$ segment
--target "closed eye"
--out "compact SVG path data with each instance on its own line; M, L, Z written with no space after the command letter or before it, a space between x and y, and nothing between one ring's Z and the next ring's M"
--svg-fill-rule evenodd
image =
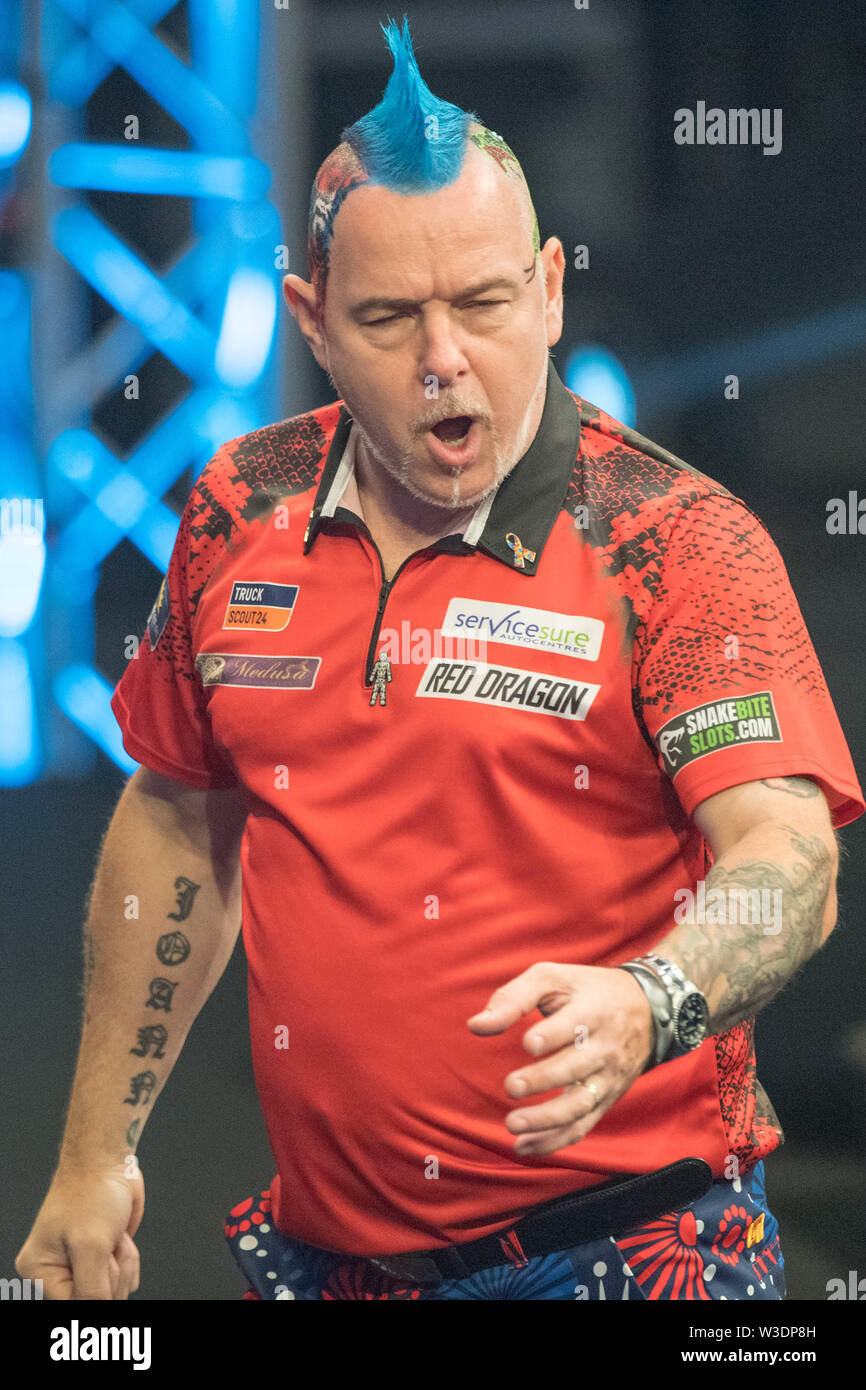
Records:
M505 299L497 300L481 300L467 301L462 307L471 309L476 308L495 307L512 302ZM407 316L405 313L397 312L372 320L367 320L364 326L378 326L388 324Z

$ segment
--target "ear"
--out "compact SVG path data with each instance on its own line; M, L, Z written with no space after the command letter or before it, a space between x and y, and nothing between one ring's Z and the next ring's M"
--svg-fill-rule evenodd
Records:
M319 365L327 372L328 366L319 302L313 285L296 275L290 274L285 276L282 282L283 295L289 309L298 324L304 338Z
M562 334L563 312L563 282L565 266L565 259L562 244L558 238L550 237L539 254L541 259L544 283L545 306L544 310L547 333L547 343L550 348L558 342Z

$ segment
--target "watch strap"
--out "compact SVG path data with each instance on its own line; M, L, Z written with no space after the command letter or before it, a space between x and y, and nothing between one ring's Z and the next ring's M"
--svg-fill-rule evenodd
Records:
M645 1072L660 1064L667 1055L673 1040L673 1016L670 999L667 990L654 971L646 967L639 960L625 963L617 967L631 973L643 990L649 1003L654 1025L654 1051L644 1069Z
M684 1001L691 996L699 996L708 1015L705 996L692 981L687 978L679 965L669 959L653 953L649 953L627 964L641 967L655 977L667 994L671 1016L671 1038L666 1055L672 1060L691 1051L694 1045L681 1042L679 1027L679 1018Z

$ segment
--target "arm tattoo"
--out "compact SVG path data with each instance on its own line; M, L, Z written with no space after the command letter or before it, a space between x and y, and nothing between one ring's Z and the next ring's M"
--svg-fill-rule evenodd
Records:
M157 1076L151 1069L137 1074L130 1078L131 1095L125 1099L123 1103L135 1105L141 1103L145 1104L149 1103L153 1090L157 1083Z
M190 914L196 894L200 886L181 874L175 880L174 886L176 891L177 911L168 913L167 916L179 922L185 920Z
M163 934L159 939L156 946L156 953L161 964L174 966L183 963L190 954L191 947L188 938L178 930Z
M168 966L178 966L188 958L191 950L190 941L182 931L175 929L160 935L156 945L156 954L161 964ZM130 1048L130 1054L144 1057L153 1046L153 1056L162 1059L168 1031L161 1025L147 1025L138 1028L137 1047ZM185 920L190 914L196 894L201 886L180 874L174 881L178 911L167 913L168 918L178 921ZM156 977L149 982L150 995L144 1006L170 1013L174 991L178 983L162 977ZM157 1076L151 1069L130 1077L131 1094L123 1102L129 1104L148 1103L157 1083ZM131 1124L126 1141L131 1144L138 1135L138 1127Z
M161 1025L149 1025L138 1028L138 1046L130 1049L131 1054L141 1057L147 1056L153 1047L153 1057L160 1059L165 1056L164 1050L168 1035L165 1027Z
M822 938L823 913L832 882L831 854L822 839L783 825L795 858L785 866L771 860L751 861L728 868L716 864L706 878L706 899L712 906L696 920L683 922L653 949L663 956L667 945L687 975L705 993L711 1011L710 1032L721 1033L763 1008L818 948ZM763 910L755 917L754 904L764 905L771 899L781 905L781 922L769 928ZM728 904L728 912L714 908L720 900Z
M772 790L785 792L800 798L814 798L820 794L820 789L815 782L810 779L801 777L788 777L782 778L761 779L762 784Z

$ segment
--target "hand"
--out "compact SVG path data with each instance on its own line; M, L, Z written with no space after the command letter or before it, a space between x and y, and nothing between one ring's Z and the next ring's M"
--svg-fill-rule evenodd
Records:
M50 1300L124 1300L139 1287L139 1254L132 1238L140 1223L144 1206L144 1182L139 1168L129 1166L131 1157L124 1163L100 1169L58 1169L31 1230L16 1259L15 1268L19 1277L43 1280L43 1298Z
M471 1031L483 1035L500 1034L537 1007L546 1020L532 1025L523 1036L523 1047L532 1055L546 1059L508 1074L504 1081L507 1095L521 1099L563 1086L562 1094L542 1103L509 1111L505 1123L510 1132L521 1135L514 1146L517 1156L550 1154L583 1138L644 1070L654 1047L654 1025L648 1000L634 976L620 969L539 962L495 991L484 1010L467 1020ZM598 1095L581 1083L591 1081Z

